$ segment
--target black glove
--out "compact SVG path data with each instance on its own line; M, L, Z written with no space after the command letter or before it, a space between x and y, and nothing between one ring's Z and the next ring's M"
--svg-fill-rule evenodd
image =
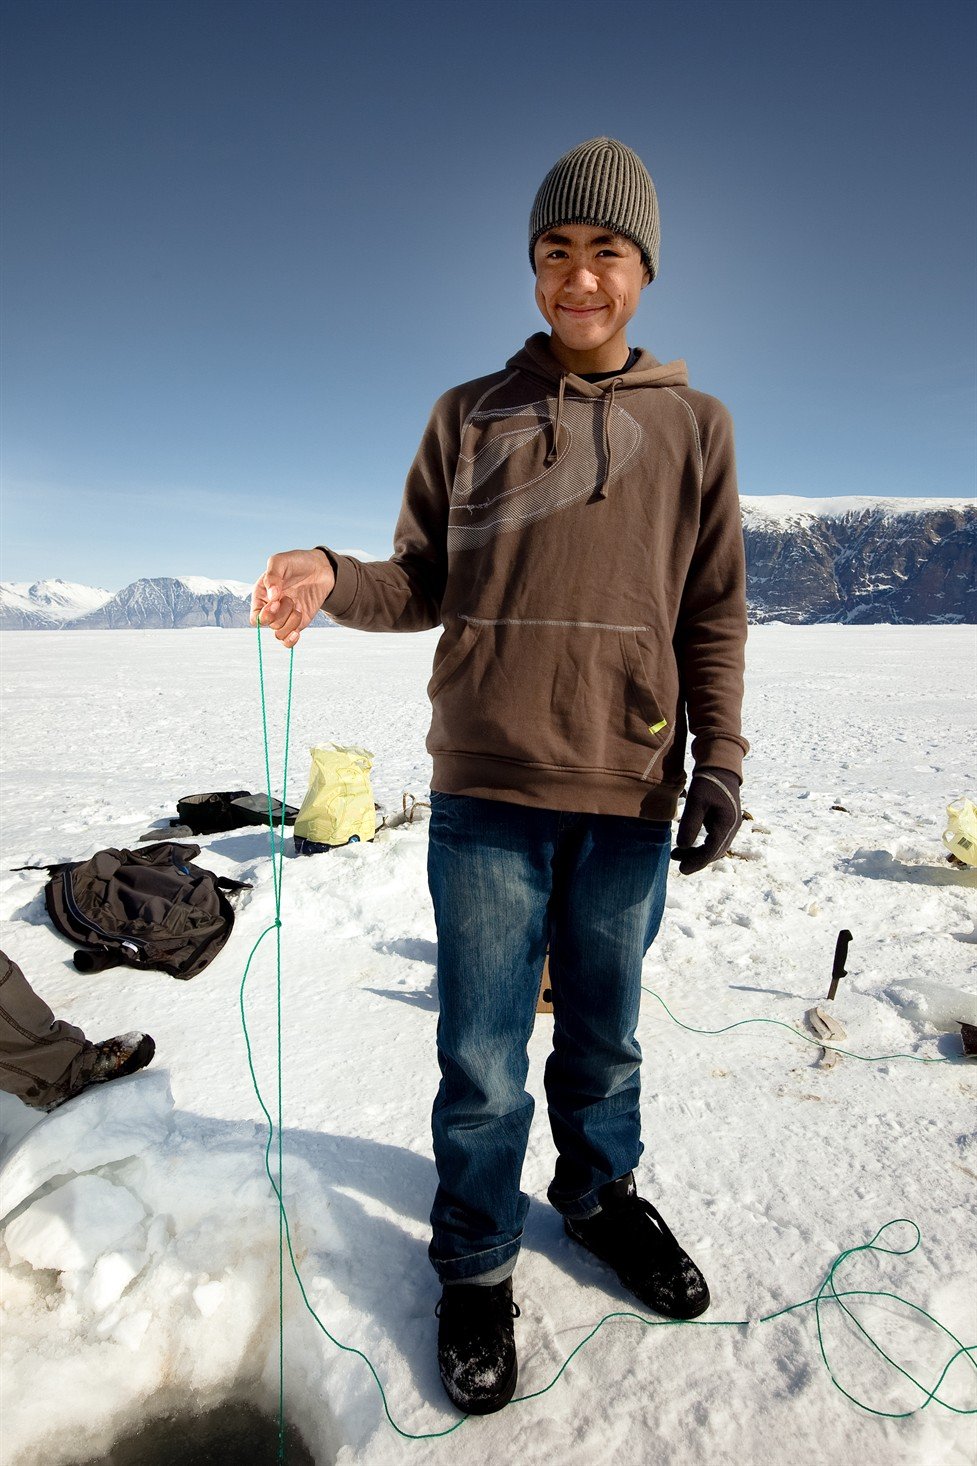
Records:
M679 870L684 875L695 873L722 856L729 848L742 821L739 794L740 782L737 775L726 769L703 765L695 770L688 789L671 859L680 861ZM704 825L706 833L705 841L697 847L694 843Z

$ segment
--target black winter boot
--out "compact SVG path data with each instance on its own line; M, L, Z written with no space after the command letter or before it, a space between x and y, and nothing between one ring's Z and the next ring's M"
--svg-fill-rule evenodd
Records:
M155 1055L155 1043L151 1036L137 1032L131 1032L95 1043L95 1058L85 1086L129 1075L148 1065Z
M147 1066L155 1056L155 1042L150 1035L139 1032L131 1032L86 1045L88 1060L81 1076L71 1088L64 1087L53 1100L40 1104L25 1099L25 1103L48 1112L59 1107L94 1085L130 1075Z
M620 1281L649 1308L670 1318L691 1319L706 1311L711 1300L705 1279L688 1254L682 1249L656 1209L637 1194L632 1172L625 1176L602 1187L598 1193L602 1210L585 1220L564 1219L566 1233L616 1270Z
M441 1380L452 1402L466 1414L486 1414L499 1410L508 1403L514 1393L518 1372L512 1319L519 1316L519 1310L512 1300L512 1277L494 1285L453 1283L445 1285L436 1312L439 1320L438 1355Z

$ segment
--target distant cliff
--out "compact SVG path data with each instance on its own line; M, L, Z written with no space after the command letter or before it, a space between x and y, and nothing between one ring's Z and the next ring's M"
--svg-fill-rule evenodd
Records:
M750 621L877 623L977 622L977 504L959 500L899 500L860 498L813 500L778 496L742 498Z

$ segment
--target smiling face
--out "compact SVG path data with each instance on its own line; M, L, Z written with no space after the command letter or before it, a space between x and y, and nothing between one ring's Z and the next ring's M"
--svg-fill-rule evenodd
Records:
M580 224L566 224L544 231L533 246L536 275L535 297L538 307L552 329L551 347L558 360L569 370L579 373L618 370L628 358L626 327L639 303L641 289L652 278L635 243L606 229Z

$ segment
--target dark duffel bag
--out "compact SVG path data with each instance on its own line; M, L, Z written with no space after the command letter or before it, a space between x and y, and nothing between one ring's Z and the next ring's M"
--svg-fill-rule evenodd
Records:
M177 801L178 823L188 828L194 835L205 835L253 825L268 825L269 803L266 795L254 795L245 790L188 795ZM271 800L272 823L277 826L282 822L282 807L279 801ZM299 811L289 806L285 806L285 825L293 824Z

